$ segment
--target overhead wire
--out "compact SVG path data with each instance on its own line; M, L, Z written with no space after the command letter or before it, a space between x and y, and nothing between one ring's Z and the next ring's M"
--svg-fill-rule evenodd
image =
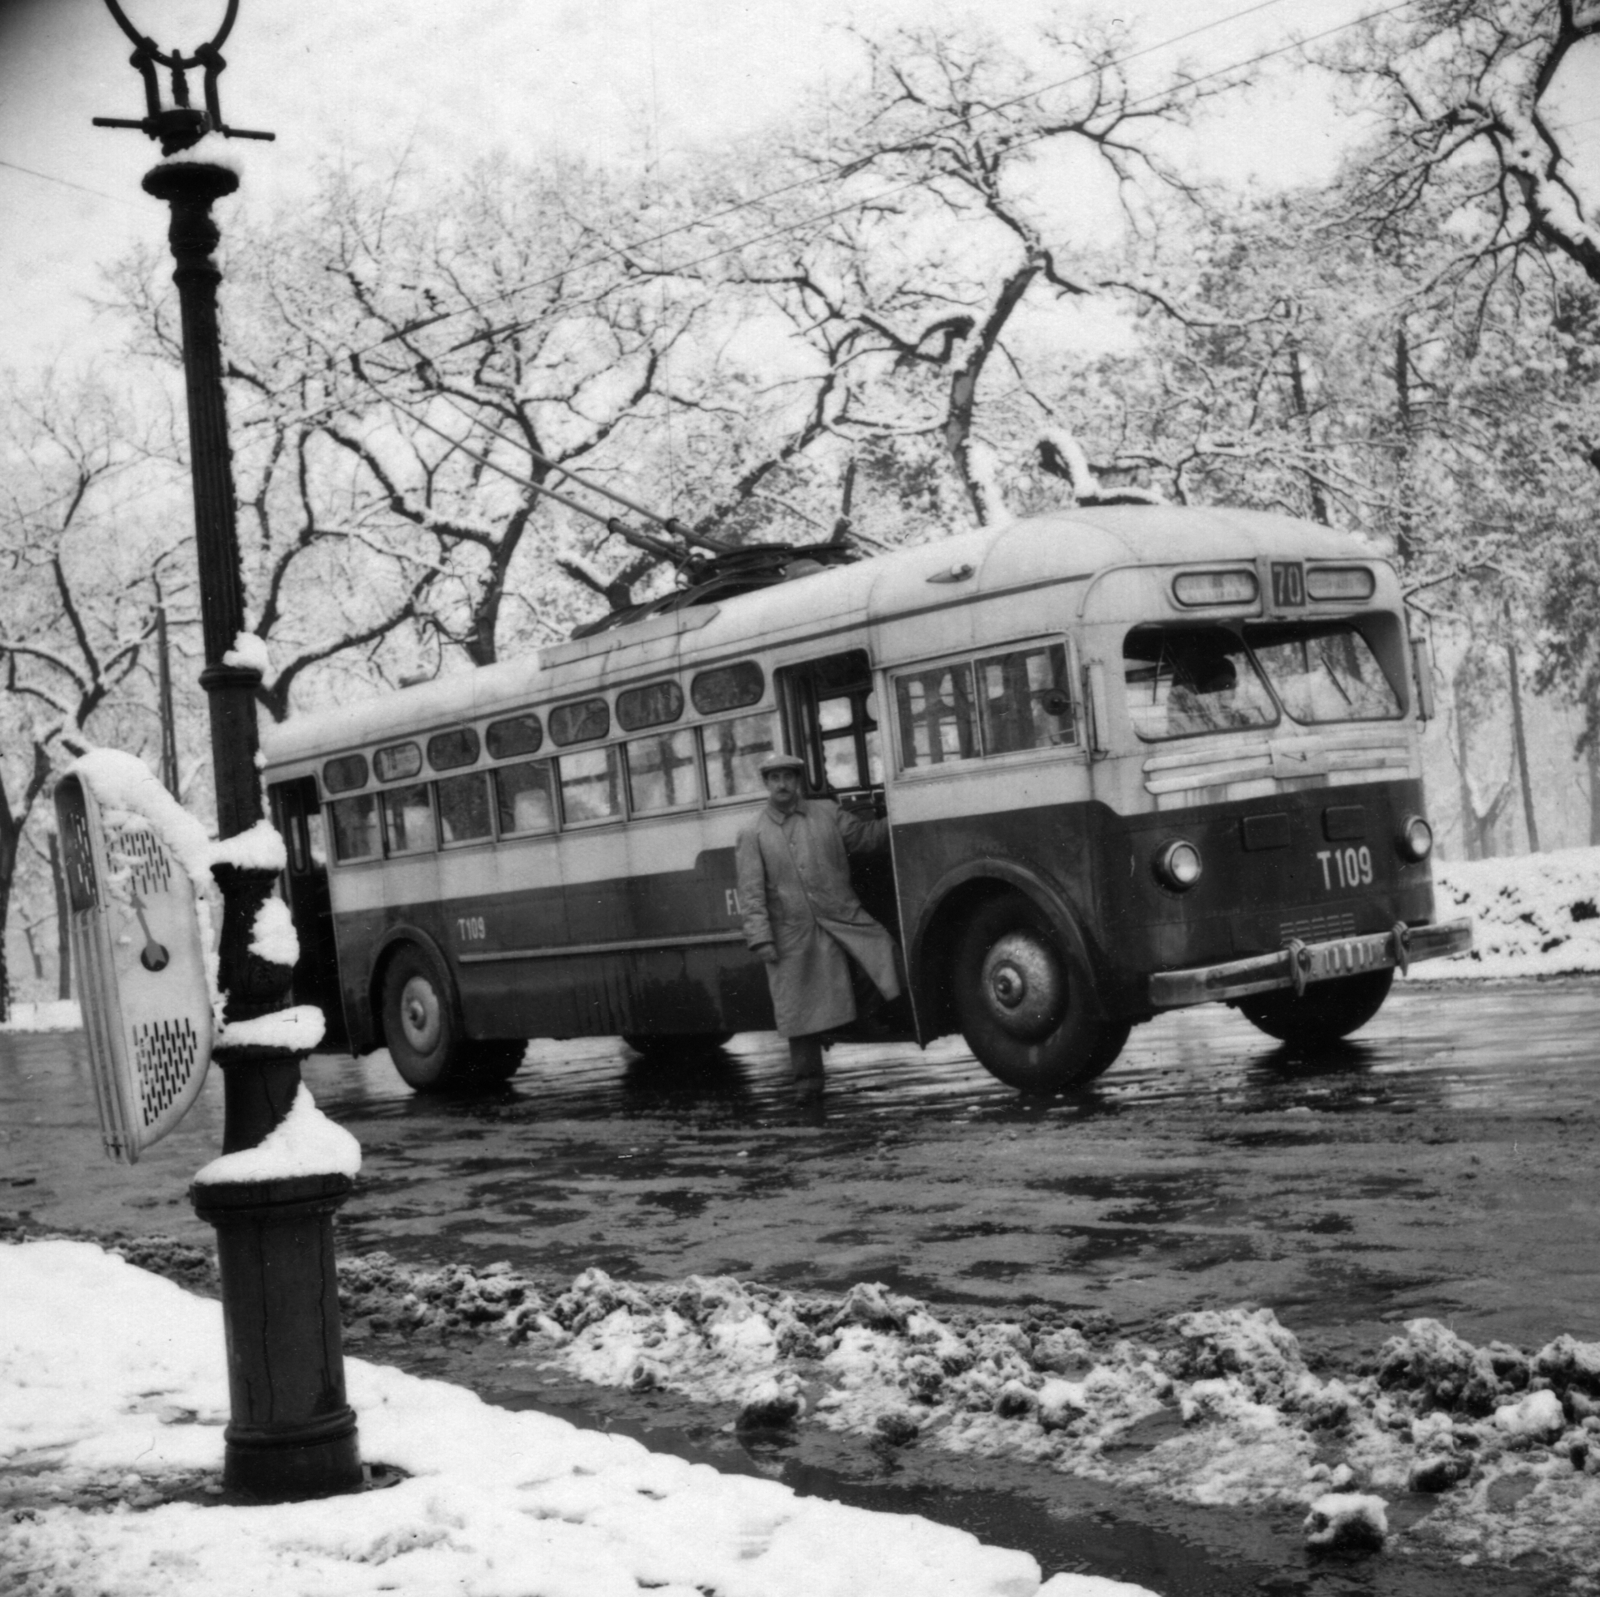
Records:
M0 159L0 167L15 171L46 182L121 204L133 206L135 202L129 201L124 197L115 195L7 160Z
M607 249L562 270L499 291L479 302L415 319L368 347L373 349L460 316L475 314L551 284L574 271L600 265L611 259L636 254L684 233L692 232L797 191L850 175L863 166L862 158L836 162L819 171L654 233ZM1041 98L1105 72L1286 2L1282 0L1259 0L1254 4L1013 97L982 108L975 116L988 117ZM1415 0L1399 0L1394 4L1326 31L1332 33L1419 2ZM920 140L963 125L954 119L917 135ZM906 140L873 153L875 157L902 152L917 141ZM1254 61L1246 61L1224 70L1240 70ZM807 226L808 218L792 226ZM1304 43L1327 36L1325 32ZM1298 41L1283 48L1298 48Z
M864 197L857 197L726 245L720 245L700 255L658 268L663 275L681 274L772 240L872 205L881 204L923 185L923 178L914 178ZM1417 4L1417 0L1398 0L1304 38L1293 40L1191 78L1181 86L1186 90L1242 70ZM501 292L474 305L440 313L421 323L410 323L356 352L356 359L415 332L507 300L565 278L573 271L602 263L612 255L635 251L635 245L625 245L587 262ZM552 313L546 310L528 320L507 322L474 333L448 347L447 354L493 338L524 332L548 319ZM687 231L759 202L754 200L671 230L670 235ZM602 302L611 291L603 290L593 295L563 304L562 315ZM1123 109L1130 112L1159 99L1169 91L1162 90L1131 101ZM1053 135L1041 133L1017 142L1019 149ZM1012 104L1050 91L1036 89ZM809 179L790 188L806 186L821 179ZM1067 79L1052 88L1078 80Z

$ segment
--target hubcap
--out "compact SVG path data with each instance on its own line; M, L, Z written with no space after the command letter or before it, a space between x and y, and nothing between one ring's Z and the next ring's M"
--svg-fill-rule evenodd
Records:
M426 1054L436 1046L440 1036L441 1014L438 996L431 982L421 976L413 976L403 987L400 1003L400 1018L406 1041L416 1052Z
M1017 930L999 938L986 955L980 978L980 991L993 1019L1008 1032L1023 1039L1038 1039L1057 1027L1065 1010L1066 990L1061 970L1053 949L1035 933Z

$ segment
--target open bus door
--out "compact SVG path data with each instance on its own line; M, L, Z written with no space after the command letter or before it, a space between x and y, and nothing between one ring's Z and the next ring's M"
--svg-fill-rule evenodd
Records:
M340 1045L347 1041L338 973L328 875L324 821L315 777L308 776L273 785L268 792L276 825L285 842L287 862L283 888L301 951L291 984L294 1002L319 1006L325 1018L325 1041Z
M789 747L805 761L807 792L837 799L844 807L880 815L884 813L884 772L875 687L866 650L856 649L781 668L774 674ZM864 908L899 940L899 915L891 857L887 853L872 858L856 857L851 860L851 881Z

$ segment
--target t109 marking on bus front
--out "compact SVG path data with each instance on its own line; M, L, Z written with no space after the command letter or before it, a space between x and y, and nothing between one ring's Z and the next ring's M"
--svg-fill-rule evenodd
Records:
M1316 856L1322 867L1325 890L1332 890L1337 876L1337 886L1342 890L1371 884L1375 878L1370 848L1364 845L1360 847L1318 851Z

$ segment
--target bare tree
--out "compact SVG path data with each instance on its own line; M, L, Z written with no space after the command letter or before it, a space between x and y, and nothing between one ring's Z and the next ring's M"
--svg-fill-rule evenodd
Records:
M1433 237L1433 276L1486 282L1525 271L1549 251L1565 257L1600 285L1600 235L1593 212L1598 196L1584 193L1571 158L1570 128L1551 109L1572 76L1567 69L1586 41L1600 33L1600 9L1582 0L1423 0L1375 19L1319 56L1321 63L1359 86L1367 113L1375 91L1382 127L1351 191L1347 218L1378 242L1403 243L1413 236L1417 215L1442 197L1474 220L1446 237Z
M823 106L769 171L820 180L817 187L782 186L761 216L770 231L723 270L732 285L765 292L796 343L812 352L804 417L800 447L832 449L840 481L848 459L899 453L912 470L935 458L952 479L959 501L939 510L984 523L1002 512L997 474L1035 470L1041 436L1072 428L1041 380L1053 356L1072 335L1053 312L1058 305L1112 289L1139 290L1106 265L1106 252L1048 192L1047 178L1070 158L1079 184L1099 184L1137 228L1157 192L1193 197L1193 187L1159 154L1161 130L1184 119L1204 99L1234 87L1228 79L1199 83L1180 71L1152 90L1133 84L1123 63L1130 39L1120 28L1090 29L1070 38L1047 28L1024 58L983 36L927 26L861 39L870 72L866 88Z
M0 1012L10 999L3 945L25 832L61 758L68 758L91 730L114 730L123 744L142 740L126 717L143 706L151 691L145 657L155 629L159 581L167 573L169 588L182 593L182 582L169 574L179 542L169 531L141 529L135 514L140 469L148 470L151 451L113 395L93 379L75 383L51 374L29 389L10 382L0 394L0 565L5 571L7 599L0 628Z

